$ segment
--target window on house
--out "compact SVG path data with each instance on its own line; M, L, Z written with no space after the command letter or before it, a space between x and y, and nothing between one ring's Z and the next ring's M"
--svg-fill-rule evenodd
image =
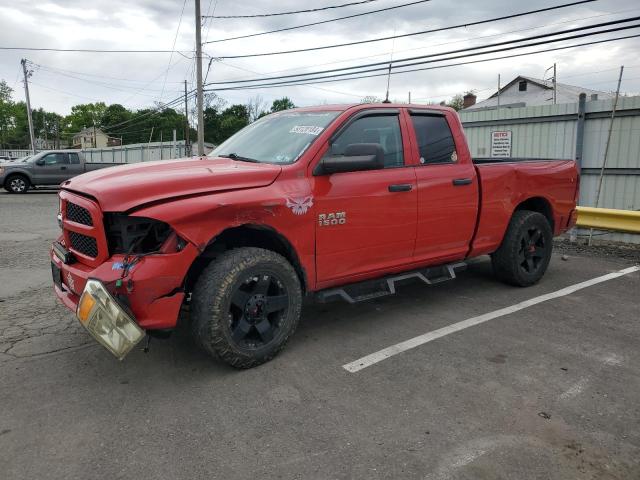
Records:
M519 84L519 91L527 91L527 82L525 81L520 81Z

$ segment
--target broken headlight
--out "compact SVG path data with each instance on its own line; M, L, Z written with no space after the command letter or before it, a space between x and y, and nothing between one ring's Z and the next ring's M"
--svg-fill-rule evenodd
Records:
M149 218L129 216L125 214L115 213L106 213L104 217L105 228L110 254L145 254L159 251L172 232L171 226L163 222Z

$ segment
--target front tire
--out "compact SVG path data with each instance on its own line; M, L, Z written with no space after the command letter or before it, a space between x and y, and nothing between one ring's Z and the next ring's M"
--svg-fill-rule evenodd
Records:
M250 368L269 361L282 350L299 323L302 301L300 282L294 269L284 257L272 251L256 248L239 248L225 252L210 263L202 272L194 288L191 304L191 329L195 340L206 352L236 368Z
M521 210L514 213L502 243L498 250L492 254L492 262L494 271L497 277L504 282L512 285L524 287L533 285L539 281L545 273L551 258L553 243L553 236L551 227L546 217L539 213L526 210Z
M20 194L24 194L29 190L30 184L29 179L23 175L12 175L7 178L5 182L4 187L9 193Z

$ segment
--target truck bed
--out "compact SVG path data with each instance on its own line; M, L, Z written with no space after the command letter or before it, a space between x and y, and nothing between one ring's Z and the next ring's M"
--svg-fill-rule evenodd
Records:
M552 223L554 234L558 234L566 228L572 213L578 193L578 171L574 160L519 158L508 158L474 158L473 162L479 179L480 195L480 206L476 231L469 256L481 255L495 251L502 240L514 208L526 201L548 207L548 216Z

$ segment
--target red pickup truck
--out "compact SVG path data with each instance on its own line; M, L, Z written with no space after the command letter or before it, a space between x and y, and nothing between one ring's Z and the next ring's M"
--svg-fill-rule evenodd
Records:
M62 183L58 219L63 233L50 249L55 293L96 339L120 359L147 334L163 334L175 327L179 317L188 316L195 340L209 353L236 367L247 368L263 363L278 353L296 328L305 294L323 300L336 296L353 302L395 292L395 281L416 278L429 284L453 277L465 259L490 253L496 275L510 284L527 287L542 278L551 257L552 238L574 225L579 182L576 164L571 160L514 159L472 159L456 112L444 107L398 104L365 104L303 108L271 114L248 126L203 158L143 163L90 172Z

